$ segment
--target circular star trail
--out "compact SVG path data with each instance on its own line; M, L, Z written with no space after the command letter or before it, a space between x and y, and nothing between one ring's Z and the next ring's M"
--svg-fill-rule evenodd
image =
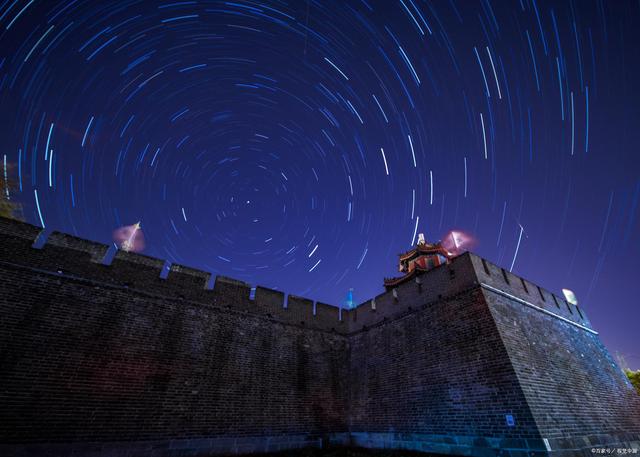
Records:
M382 291L382 277L395 275L396 254L414 245L420 232L434 242L456 228L475 239L478 253L550 289L571 288L602 330L606 341L640 364L632 342L617 334L639 318L631 283L640 268L637 207L640 196L638 58L640 7L636 1L605 2L357 0L343 1L62 1L0 0L0 89L3 171L18 186L1 190L22 205L28 222L110 243L114 229L140 221L146 240L145 254L339 305L351 287L358 303Z

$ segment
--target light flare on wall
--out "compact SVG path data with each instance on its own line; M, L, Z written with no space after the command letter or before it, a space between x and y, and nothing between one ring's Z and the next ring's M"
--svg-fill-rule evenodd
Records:
M144 249L145 245L144 235L141 228L141 223L138 222L132 225L120 227L113 232L113 238L117 246L122 250L129 252L140 252Z

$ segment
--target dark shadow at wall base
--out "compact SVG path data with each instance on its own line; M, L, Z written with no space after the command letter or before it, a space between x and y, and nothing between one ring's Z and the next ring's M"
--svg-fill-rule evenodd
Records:
M5 457L91 457L99 455L112 457L162 457L167 455L185 457L237 457L241 455L245 457L446 457L441 454L402 450L380 449L372 449L338 446L334 446L324 449L316 447L307 447L276 452L243 454L231 453L214 453L195 451L177 450L167 451L151 447L146 449L127 450L124 446L117 451L113 448L105 452L99 445L93 446L73 446L73 451L67 446L26 445L22 446L12 446L11 450L4 446L0 445L0 456Z
M236 444L225 449L219 447L221 443L216 441L217 446L211 446L211 440L202 439L161 442L76 443L0 444L0 457L236 457L240 456L247 457L443 457L452 455L486 457L591 457L595 455L640 455L640 441L632 441L615 445L591 445L586 447L569 449L558 449L550 451L534 449L513 449L490 447L451 448L443 453L402 449L373 449L337 444L321 447L322 440L312 444L289 443L290 449L271 452L260 452L258 447L251 448L246 439L238 446L239 441L232 439ZM273 443L272 449L283 448L284 442Z
M400 450L379 450L359 448L335 447L330 449L309 448L264 454L253 454L244 457L443 457L443 455L420 452Z

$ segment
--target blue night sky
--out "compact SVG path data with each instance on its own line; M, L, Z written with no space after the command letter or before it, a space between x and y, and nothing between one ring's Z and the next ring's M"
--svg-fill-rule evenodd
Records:
M397 254L410 248L418 232L435 242L454 228L475 238L474 252L559 294L561 288L572 288L610 351L623 353L632 369L640 367L638 281L640 270L640 105L639 88L640 3L636 1L449 0L237 1L164 1L0 0L0 134L4 171L19 187L1 190L23 204L27 222L112 244L114 229L140 221L146 242L145 254L338 305L352 287L356 303L381 293L383 277L397 275Z

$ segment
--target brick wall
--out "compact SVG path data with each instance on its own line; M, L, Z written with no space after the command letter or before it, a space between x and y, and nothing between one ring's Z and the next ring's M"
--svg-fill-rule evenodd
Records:
M99 455L108 451L120 456L138 448L143 455L168 455L183 452L208 454L274 450L319 444L323 437L346 430L346 400L348 356L346 337L330 330L314 329L279 321L274 309L282 310L281 293L271 293L250 301L248 284L220 277L213 291L205 289L207 274L174 264L166 281L159 278L163 261L120 251L110 266L99 264L107 247L72 237L51 236L41 250L30 247L38 232L25 224L11 224L12 231L1 235L0 273L2 280L0 304L0 455L22 454L32 448L34 455L50 454L54 448L61 455ZM296 319L314 319L313 314ZM339 323L335 309L335 326Z
M37 227L0 218L0 272L3 292L0 296L0 455L111 456L140 455L161 457L191 455L238 454L333 444L395 448L464 455L589 455L592 445L640 446L640 400L599 340L585 313L561 298L470 253L349 310L257 286L253 295L249 283L218 276L211 289L209 273L179 265L170 265L165 280L159 276L166 262L138 254L117 252L109 263L106 245L55 232L45 237ZM31 247L38 237L40 248Z
M423 309L419 300L412 301L417 311L383 325L360 332L352 337L350 404L350 427L362 444L373 447L400 447L441 453L468 454L472 452L487 452L491 447L526 450L544 448L515 373L511 366L501 339L479 289L475 288L440 301L425 303ZM507 414L514 416L515 424L512 428L507 423Z
M595 334L524 305L491 290L483 290L484 294L508 352L511 363L517 373L528 403L535 417L537 426L542 436L548 439L551 449L578 449L615 443L622 448L640 448L640 397Z

